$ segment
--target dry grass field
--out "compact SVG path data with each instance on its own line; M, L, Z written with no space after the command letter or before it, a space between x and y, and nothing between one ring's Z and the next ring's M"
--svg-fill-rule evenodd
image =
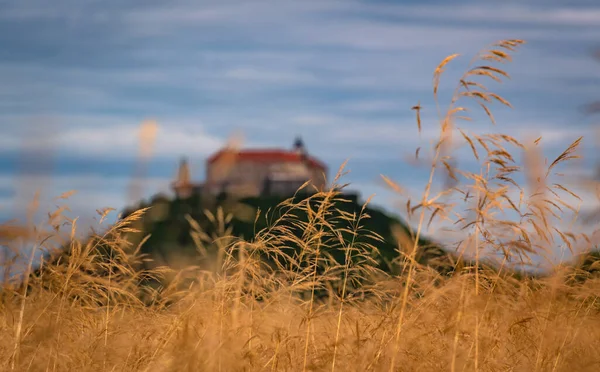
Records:
M367 215L342 215L348 226L344 232L331 228L332 200L342 197L334 190L315 194L314 201L289 206L289 212L249 242L227 236L228 216L216 213L214 222L223 226L223 237L205 237L200 230L193 233L201 251L211 249L219 252L214 269L194 268L176 273L163 268L140 271L138 248L126 240L142 210L86 242L68 238L77 223L53 214L49 229L27 229L4 226L0 237L9 245L17 245L19 235L35 240L38 248L51 243L65 228L69 251L25 278L25 284L5 283L0 302L0 370L6 371L595 371L600 370L600 279L582 278L572 266L565 265L544 276L524 277L507 274L520 262L549 250L593 245L589 237L561 230L556 222L565 213L578 210L567 202L575 197L566 186L547 181L559 165L575 158L581 138L548 163L539 158L543 139L527 143L493 131L502 129L500 122L485 135L471 134L466 116L478 109L493 122L493 105L511 105L486 87L509 77L503 68L523 42L509 39L492 45L475 57L458 84L447 110L438 106L440 132L428 155L424 149L417 155L429 162L431 174L420 200L406 200L407 212L418 220L413 236L399 236L398 259L402 274L393 276L375 269L371 260L378 236L372 236L373 244L356 243L352 237L369 235L360 226ZM474 259L475 267L457 267L452 276L441 276L432 268L419 266L414 259L419 249L416 243L429 223L438 220L451 221L462 236L457 252ZM460 168L451 158L458 142L471 151L481 170L477 174ZM434 96L446 65L458 56L445 58L434 72ZM164 277L165 287L150 289L140 284L150 277ZM475 269L494 252L499 257L496 269ZM267 266L258 257L266 254L279 257L279 267ZM292 242L303 247L301 255L289 255L284 247ZM336 260L324 253L323 246L343 252L344 260ZM309 222L294 220L294 209L308 212ZM416 121L415 134L421 130L421 108L415 105ZM402 186L385 177L390 187L402 194ZM291 226L304 232L300 241L289 231ZM433 187L440 174L446 187ZM327 290L328 296L315 295Z

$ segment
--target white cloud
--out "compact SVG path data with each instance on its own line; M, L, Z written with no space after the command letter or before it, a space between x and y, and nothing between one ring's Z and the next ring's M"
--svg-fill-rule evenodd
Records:
M336 108L352 112L373 113L384 112L389 111L406 110L414 105L414 102L408 102L408 100L374 99L365 99L361 100L357 100L345 102Z
M326 126L339 123L340 119L337 117L330 115L302 115L291 118L291 121L300 125L305 126Z
M279 1L276 5L268 1L262 1L251 3L237 0L235 1L222 1L218 5L199 2L173 1L167 6L152 7L144 9L135 9L127 13L126 18L132 25L145 27L158 23L169 26L178 26L184 23L196 24L201 21L207 23L219 23L234 22L246 24L266 19L282 22L278 17L295 18L303 15L320 12L347 9L347 4L343 1L313 1L309 0L300 2L292 1ZM349 5L353 1L347 1Z
M465 21L503 22L552 25L595 26L600 23L600 11L595 6L579 7L557 6L546 1L538 3L532 2L513 4L508 3L491 6L480 2L467 2L451 5L406 5L383 3L373 3L347 0L339 1L278 1L276 5L269 1L254 2L250 4L243 1L222 1L217 4L203 1L194 2L175 0L168 3L141 8L129 7L122 9L113 6L102 10L94 9L90 13L92 19L99 21L121 14L126 22L139 27L148 33L153 29L159 33L158 23L174 27L183 24L240 22L244 24L266 19L273 20L279 16L294 19L302 16L341 12L352 12L356 14L399 16L432 20L437 19ZM55 8L49 10L44 7L45 3L40 1L29 1L25 3L12 3L2 12L2 17L25 19L44 19L69 18L73 22L83 22L84 6L75 0L55 1Z
M489 39L499 34L506 35L522 33L531 38L551 38L547 33L550 29L542 31L527 29L515 30L514 25L503 25L503 29L497 25L518 23L528 25L535 24L539 26L570 26L574 28L600 25L600 10L596 7L583 8L503 5L495 6L480 4L462 4L426 6L420 5L398 5L376 4L348 0L323 2L313 1L281 1L276 4L265 2L248 4L237 1L208 6L200 3L181 3L165 7L130 11L125 17L126 22L131 28L130 32L145 35L156 35L172 32L173 28L202 25L202 27L226 24L245 31L247 37L258 40L262 34L262 42L276 41L286 36L299 43L322 44L368 49L387 49L444 46L451 40L476 40ZM399 25L381 21L366 21L380 16L397 17L425 22L454 21L471 27L467 29L440 26L428 27ZM573 30L562 30L562 32L552 32L552 38L576 38L597 36L598 32L579 35ZM315 22L319 15L330 15L328 22ZM480 27L475 30L470 23L487 23L488 28ZM489 28L490 23L497 27L494 31ZM280 29L280 33L272 33L272 29ZM228 34L234 34L236 30L229 30ZM359 21L358 14L364 19Z
M596 7L578 8L562 7L553 9L542 6L512 5L503 5L499 4L492 6L479 3L475 4L449 6L445 5L427 6L400 6L374 7L369 10L380 14L397 15L412 17L420 17L427 20L447 20L467 22L497 22L546 25L547 26L572 26L579 27L592 26L597 27L600 23L600 9Z
M21 175L17 177L6 175L0 176L0 184L11 185L14 196L2 199L0 214L9 219L17 217L22 218L34 200L35 194L39 192L39 204L35 214L37 223L46 222L48 213L54 210L59 206L67 206L70 211L65 214L72 219L76 217L80 220L81 233L87 233L89 227L96 225L99 218L97 211L106 208L114 208L118 211L112 213L110 222L125 205L130 205L138 200L128 200L128 189L132 182L132 177L106 177L93 174L80 174L76 175ZM171 195L170 186L171 178L144 177L143 181L142 194L136 197L146 198L157 193L164 193ZM67 199L63 200L56 199L61 195L71 191L76 192Z
M256 81L281 84L289 83L304 84L309 84L319 82L316 78L310 74L301 72L287 71L280 71L264 70L248 67L242 67L229 70L224 73L225 77L230 79L244 81Z
M43 149L50 151L61 151L87 156L95 156L114 159L137 156L139 144L139 124L125 119L116 117L64 116L48 118L55 126L56 133L51 133L51 138L47 135L33 131L28 138L19 138L18 133L0 138L0 145L4 151L38 150ZM178 156L182 155L197 156L205 156L217 150L225 144L224 139L206 133L200 120L185 119L181 121L174 120L158 121L159 127L153 151L154 156ZM2 121L16 123L37 123L41 127L42 118L36 117L13 117Z

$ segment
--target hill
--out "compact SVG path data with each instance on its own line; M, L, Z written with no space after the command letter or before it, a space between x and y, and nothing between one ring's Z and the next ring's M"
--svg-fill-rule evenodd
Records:
M302 248L298 243L312 226L332 232L337 231L345 232L339 238L342 243L328 243L324 249L338 263L344 261L344 245L361 246L368 250L376 268L388 273L397 273L401 268L398 249L403 243L398 241L403 238L405 244L409 243L411 234L406 223L399 218L360 202L357 195L339 192L333 197L300 192L291 198L264 196L237 199L222 193L214 198L204 198L199 194L186 198L169 198L163 195L157 195L147 202L126 209L121 217L125 220L134 210L149 208L143 217L136 222L135 227L139 232L129 234L128 239L135 246L141 243L145 236L149 235L140 248L140 252L152 260L144 262L146 267L165 265L175 268L182 268L192 264L214 269L220 265L218 255L219 245L224 245L223 239L234 237L251 243L268 237L270 244L277 245L291 257L301 255ZM421 238L419 244L420 250L415 259L422 265L433 265L442 272L450 272L454 261L453 256L426 238ZM283 259L271 257L264 251L262 259L274 266ZM280 236L290 233L299 240L288 239L276 242L272 239L278 235L278 230ZM326 216L318 220L310 213L322 209Z

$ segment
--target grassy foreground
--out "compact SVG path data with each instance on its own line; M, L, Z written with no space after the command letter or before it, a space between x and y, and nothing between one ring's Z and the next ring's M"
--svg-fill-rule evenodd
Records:
M503 134L476 135L458 125L474 103L493 121L490 104L510 104L487 89L482 81L499 81L508 75L500 67L523 42L511 39L493 45L479 54L460 81L448 109L440 117L440 138L432 147L430 157L431 176L419 201L407 200L407 214L417 216L417 230L399 237L396 262L399 273L380 271L374 259L381 237L363 228L366 213L332 213L338 193L326 190L293 205L248 241L232 237L227 225L232 217L221 212L210 216L219 233L208 237L199 227L191 233L199 251L207 257L207 264L180 271L145 265L139 253L144 242L132 239L143 211L134 212L107 231L83 242L67 236L69 250L26 277L24 283L5 283L0 300L0 370L7 371L410 371L595 371L600 369L600 279L585 276L572 267L560 267L544 277L519 278L504 274L533 255L552 249L593 246L590 237L560 230L558 222L564 210L577 211L567 201L573 194L561 184L548 182L555 167L574 158L580 139L547 165L539 157L540 140L525 144ZM461 234L455 252L474 261L475 266L455 266L452 275L444 275L417 262L423 230L435 220L450 220ZM451 153L456 149L451 136L456 133L481 166L478 174L457 168ZM40 230L29 231L40 247L55 244L60 232L45 233ZM440 75L455 55L444 59L433 74L436 100ZM76 230L76 222L63 220L56 212L49 223L61 232L66 221ZM0 237L16 244L14 237L25 233L4 228ZM479 264L491 256L500 257L494 270L486 270ZM433 182L440 171L446 178L437 192ZM403 188L385 177L390 187L401 193ZM417 127L421 129L420 107L416 105ZM523 154L523 165L517 164L515 152ZM146 285L158 277L164 286ZM507 210L514 218L501 218Z

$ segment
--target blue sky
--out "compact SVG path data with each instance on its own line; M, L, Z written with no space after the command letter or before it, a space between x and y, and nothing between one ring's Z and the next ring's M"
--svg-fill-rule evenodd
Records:
M455 52L464 55L450 66L441 91L443 105L474 52L500 39L519 38L528 41L507 68L513 79L495 90L513 103L514 110L495 108L498 129L483 121L469 125L480 132L499 131L521 138L528 134L543 135L546 153L554 157L580 135L586 135L585 152L588 156L577 170L584 172L594 158L593 119L582 115L580 106L600 97L600 65L589 56L600 40L600 4L596 1L452 1L284 1L103 1L57 0L49 4L42 0L0 1L0 153L0 216L5 219L22 210L36 188L44 188L42 207L52 206L51 198L74 188L79 193L70 200L71 215L89 219L99 207L121 208L127 201L127 189L137 152L137 133L140 122L151 117L161 125L154 156L149 166L145 195L167 190L181 156L189 156L196 179L203 179L205 157L223 145L232 132L243 132L247 146L290 147L296 134L302 136L310 152L326 161L333 172L347 158L351 172L345 179L365 196L376 193L374 203L393 209L394 196L379 182L379 173L387 174L412 190L420 191L426 180L424 171L416 170L405 161L418 146L426 145L438 127L431 86L433 69L446 56ZM423 108L424 135L419 139L411 107L420 101Z

